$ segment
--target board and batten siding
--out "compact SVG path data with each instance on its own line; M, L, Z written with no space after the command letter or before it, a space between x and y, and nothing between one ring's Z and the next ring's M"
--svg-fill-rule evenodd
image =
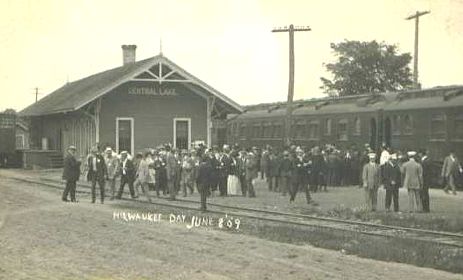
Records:
M190 91L180 84L162 84L169 89L175 89L176 96L160 96L129 94L129 89L135 87L150 87L150 83L136 82L129 82L122 85L105 95L102 99L99 130L100 138L100 144L110 146L116 149L116 118L133 118L134 132L134 152L142 151L146 148L152 148L165 143L173 143L173 122L174 118L187 118L191 119L191 141L201 140L207 141L207 104L206 99Z

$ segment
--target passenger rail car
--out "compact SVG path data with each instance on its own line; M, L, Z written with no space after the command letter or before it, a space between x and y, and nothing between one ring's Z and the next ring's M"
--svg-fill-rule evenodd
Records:
M450 150L454 150L461 160L463 157L463 86L447 86L420 90L379 93L346 97L335 97L297 101L293 102L293 109L291 135L292 143L308 147L329 143L333 143L342 148L349 148L353 145L362 150L365 143L369 143L371 147L378 149L383 142L393 149L406 151L410 149L416 150L421 148L428 149L432 158L437 161L442 161L444 157ZM249 105L243 114L230 116L227 121L227 137L229 143L238 143L244 146L261 146L267 144L277 147L283 146L284 128L284 120L286 112L286 103L281 103Z

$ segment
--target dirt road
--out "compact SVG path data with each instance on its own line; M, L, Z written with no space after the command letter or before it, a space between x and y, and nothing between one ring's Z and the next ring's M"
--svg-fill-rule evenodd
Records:
M463 279L463 276L430 269L358 258L333 251L306 246L298 246L268 241L240 234L234 234L203 227L188 230L184 224L171 224L167 219L156 222L126 222L113 219L113 211L134 211L122 202L108 202L103 205L89 203L89 198L80 196L80 202L76 204L60 202L60 193L35 185L22 184L0 177L0 279L370 279Z

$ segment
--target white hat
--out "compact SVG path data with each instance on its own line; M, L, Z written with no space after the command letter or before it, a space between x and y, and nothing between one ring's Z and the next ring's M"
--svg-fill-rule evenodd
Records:
M416 152L414 151L408 151L407 154L409 157L412 157L416 155Z
M77 150L75 146L73 145L72 145L68 147L68 150Z
M123 154L128 154L128 152L126 151L122 151L120 152L121 156Z
M111 147L106 147L105 152L107 152L112 151Z
M376 158L376 154L374 153L369 153L368 156L371 160L372 159Z

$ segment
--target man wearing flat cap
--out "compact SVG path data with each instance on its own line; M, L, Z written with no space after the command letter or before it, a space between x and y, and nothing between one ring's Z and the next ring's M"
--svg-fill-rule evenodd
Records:
M66 186L63 193L62 198L63 201L68 202L68 193L70 193L71 202L76 202L75 192L76 190L76 182L78 181L80 174L80 168L81 162L77 160L75 156L76 150L76 146L70 146L67 151L64 161L64 167L62 177L62 179L66 181Z
M379 165L375 162L376 158L376 153L368 153L369 162L363 166L362 179L363 187L365 191L365 197L366 201L367 209L371 211L376 211L377 201L377 190L381 183L380 180L381 179L380 174L380 169Z

